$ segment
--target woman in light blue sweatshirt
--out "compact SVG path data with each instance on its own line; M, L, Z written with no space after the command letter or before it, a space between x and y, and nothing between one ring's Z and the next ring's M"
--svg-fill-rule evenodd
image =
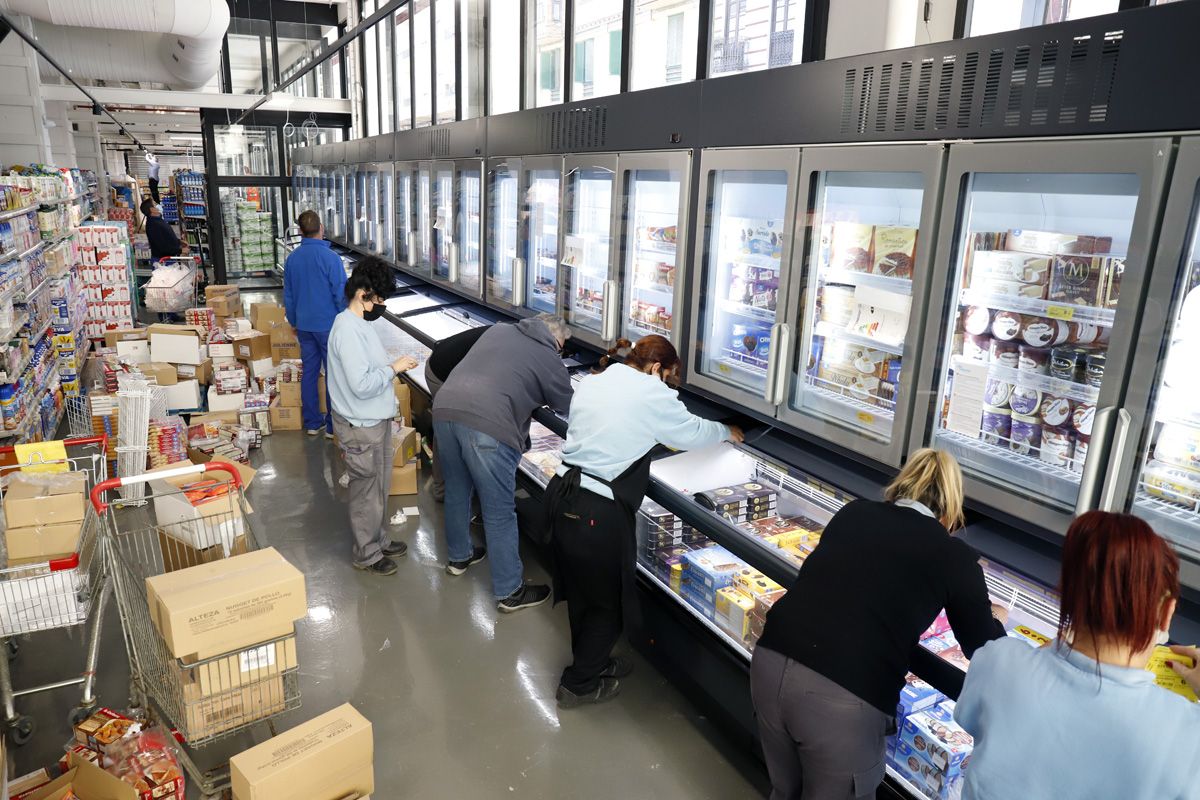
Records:
M350 524L354 538L353 565L378 575L392 575L398 570L393 558L407 554L406 544L389 540L387 517L387 499L393 458L392 425L397 403L393 383L398 375L418 365L416 359L406 356L391 362L372 324L384 312L384 302L395 286L391 267L376 257L368 257L359 262L344 287L349 306L336 317L329 335L327 377L334 430L347 467Z
M671 342L654 334L639 340L623 361L581 381L572 399L562 467L547 489L547 505L558 571L556 601L567 600L574 662L562 674L556 698L562 708L609 700L619 692L618 679L629 673L628 663L610 656L622 628L622 609L631 603L635 517L649 480L649 452L659 443L681 451L712 446L726 440L742 441L741 430L692 415L665 381L679 369L679 357ZM617 344L629 348L627 340Z

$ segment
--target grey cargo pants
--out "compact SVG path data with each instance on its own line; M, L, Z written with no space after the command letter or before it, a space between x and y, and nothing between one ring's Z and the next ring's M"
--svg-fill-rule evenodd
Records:
M356 427L335 412L333 416L334 431L343 454L349 476L348 503L351 530L354 538L353 559L355 565L361 567L371 566L383 557L382 549L391 541L386 518L393 454L391 443L391 420L384 420L370 426Z

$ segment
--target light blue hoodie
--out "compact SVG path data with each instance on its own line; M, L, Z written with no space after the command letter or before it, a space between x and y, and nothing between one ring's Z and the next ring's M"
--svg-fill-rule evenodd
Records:
M327 384L333 411L357 427L369 426L395 417L397 404L393 383L395 377L390 360L372 324L346 309L335 317L328 341Z

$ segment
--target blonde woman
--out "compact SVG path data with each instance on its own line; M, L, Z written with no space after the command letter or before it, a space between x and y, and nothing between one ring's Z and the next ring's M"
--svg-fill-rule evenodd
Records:
M963 526L962 478L958 463L947 452L925 449L915 453L885 492L885 501L857 500L835 514L789 592L770 610L752 662L751 687L766 761L773 786L771 800L839 800L873 796L883 778L885 738L895 727L894 715L913 647L943 608L967 657L989 640L1004 637L1003 610L991 606L976 552L949 534Z

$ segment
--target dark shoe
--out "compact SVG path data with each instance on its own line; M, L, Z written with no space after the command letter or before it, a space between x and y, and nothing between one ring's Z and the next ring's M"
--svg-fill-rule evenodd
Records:
M486 555L486 548L480 546L476 546L471 557L463 561L448 561L445 572L452 576L458 576L463 574L471 566L485 559Z
M619 656L615 656L610 659L608 666L601 673L601 678L623 678L629 676L633 670L633 664L631 660Z
M408 549L407 545L402 542L392 541L386 546L382 550L385 556L396 557L402 557L407 555Z
M305 433L309 436L315 437L321 434L321 429L307 429Z
M368 566L363 566L355 565L355 568L361 570L382 576L389 576L395 574L398 570L397 564L390 558L385 556L378 561Z
M507 597L497 603L498 611L510 613L542 604L550 598L551 591L549 586L538 584L524 584Z
M331 440L335 438L334 432L330 430L326 430L324 434L324 438Z
M616 697L620 691L620 685L617 679L609 677L602 677L596 689L586 694L576 694L560 684L557 690L556 697L557 703L560 708L573 708L583 705L604 703Z

